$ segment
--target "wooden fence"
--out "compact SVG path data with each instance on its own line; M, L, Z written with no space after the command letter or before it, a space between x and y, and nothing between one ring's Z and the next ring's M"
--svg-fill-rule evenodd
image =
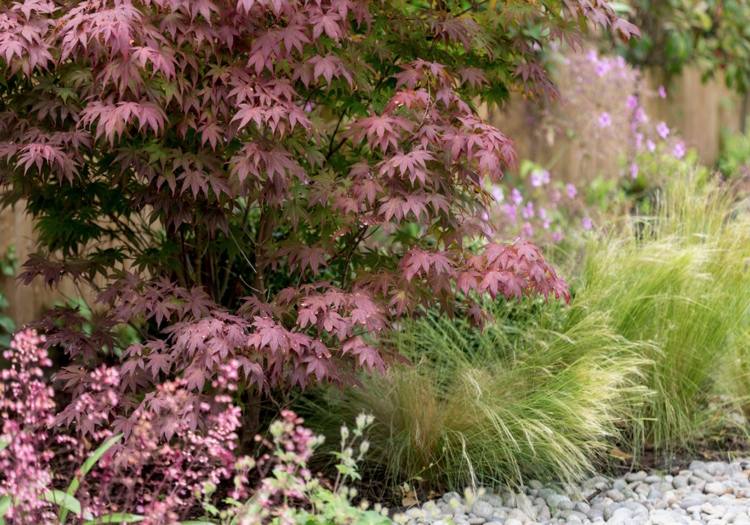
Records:
M648 110L651 115L667 122L682 135L688 145L697 149L703 161L709 164L715 163L719 150L721 132L724 128L735 131L739 128L739 99L726 88L720 80L703 83L697 71L689 70L670 84L668 100L656 100L650 103ZM26 287L9 278L0 282L0 289L10 301L10 314L19 323L25 323L33 319L46 307L63 297L76 297L80 292L69 282L63 282L59 290L51 291L38 282ZM511 104L500 112L493 112L488 116L501 129L515 139L520 158L543 159L550 154L535 136L528 121L527 108L522 101ZM0 255L9 246L15 246L20 262L34 251L34 236L32 224L21 206L0 212ZM572 178L578 168L575 158L565 158L562 169L569 170L568 177ZM654 81L649 81L654 85L659 85Z

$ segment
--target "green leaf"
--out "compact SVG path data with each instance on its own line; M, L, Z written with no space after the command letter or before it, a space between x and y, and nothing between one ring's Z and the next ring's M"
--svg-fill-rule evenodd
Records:
M57 505L66 511L65 517L69 511L73 513L77 516L81 516L81 506L79 501L70 494L55 489L47 492L43 496L44 500ZM61 524L65 522L61 520Z
M7 333L11 333L15 331L15 324L13 320L9 317L0 314L0 329Z
M114 513L102 516L101 516L89 521L84 522L84 525L96 525L110 523L136 523L144 520L146 518L140 515L124 513Z
M122 439L123 434L121 433L111 437L99 446L86 460L80 468L78 473L68 486L67 495L72 498L75 494L79 487L81 482L86 475L95 465L102 456L114 445ZM58 516L61 524L65 523L69 509L62 507Z
M3 495L0 499L0 525L5 525L4 517L11 505L11 498L7 495Z

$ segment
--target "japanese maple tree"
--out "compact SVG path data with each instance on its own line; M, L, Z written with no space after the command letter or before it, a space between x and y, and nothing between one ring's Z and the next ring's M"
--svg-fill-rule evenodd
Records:
M160 383L177 377L198 394L216 384L229 367L240 377L240 395L256 396L266 388L344 379L355 367L382 368L385 362L375 346L376 334L396 318L437 302L450 309L457 294L517 297L530 292L567 298L567 287L532 244L499 243L481 216L488 199L481 186L485 177L497 181L514 159L512 140L477 116L477 101L500 102L513 90L530 94L554 91L538 59L550 39L574 38L588 22L627 38L636 28L616 17L605 0L417 1L345 0L30 0L3 3L0 16L0 179L4 204L23 202L36 221L40 251L26 263L25 280L39 276L51 285L66 275L99 289L99 301L107 307L85 332L75 312L61 310L48 319L48 342L63 345L72 364L59 374L73 392L81 391L88 372L103 360L119 364L125 417ZM113 329L126 322L140 328L143 341L118 352ZM134 423L123 417L118 424L126 430Z

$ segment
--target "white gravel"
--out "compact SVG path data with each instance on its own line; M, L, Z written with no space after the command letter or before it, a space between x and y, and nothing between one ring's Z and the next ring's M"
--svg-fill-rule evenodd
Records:
M489 493L482 490L467 494L447 493L442 498L408 510L395 521L410 525L521 525L537 523L566 524L641 524L664 525L697 524L750 524L750 459L732 461L731 463L693 461L687 469L674 476L641 471L629 473L618 479L595 476L572 487L546 486L533 480L520 492Z

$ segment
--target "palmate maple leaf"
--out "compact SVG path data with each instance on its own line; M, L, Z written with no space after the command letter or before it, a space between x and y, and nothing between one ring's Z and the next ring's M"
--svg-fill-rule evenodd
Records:
M410 132L413 128L413 124L407 120L400 117L386 115L367 117L359 120L350 127L353 140L359 141L366 137L369 146L373 148L377 147L381 151L385 152L391 149L396 149L403 134Z
M164 127L166 119L164 111L153 103L147 102L121 102L115 105L95 102L88 105L82 112L82 123L88 125L97 120L96 133L96 138L105 137L111 144L124 133L129 124L137 122L139 131L149 128L156 134Z
M417 181L424 185L427 177L427 169L426 162L435 159L434 155L430 152L423 149L416 149L405 153L398 153L394 155L380 164L380 174L387 176L399 175L403 177L407 177L413 183Z
M343 35L343 31L341 26L342 20L338 13L329 10L328 12L320 14L311 18L311 22L313 23L313 38L318 39L323 34L336 41L338 41Z
M385 368L385 364L382 359L379 352L374 348L366 343L361 336L355 336L344 343L342 347L342 352L345 356L348 353L355 355L358 361L359 365L366 369L383 371Z
M410 251L402 260L404 276L408 282L418 275L437 274L453 275L454 271L453 265L450 260L444 253L434 252L430 252L415 248Z

